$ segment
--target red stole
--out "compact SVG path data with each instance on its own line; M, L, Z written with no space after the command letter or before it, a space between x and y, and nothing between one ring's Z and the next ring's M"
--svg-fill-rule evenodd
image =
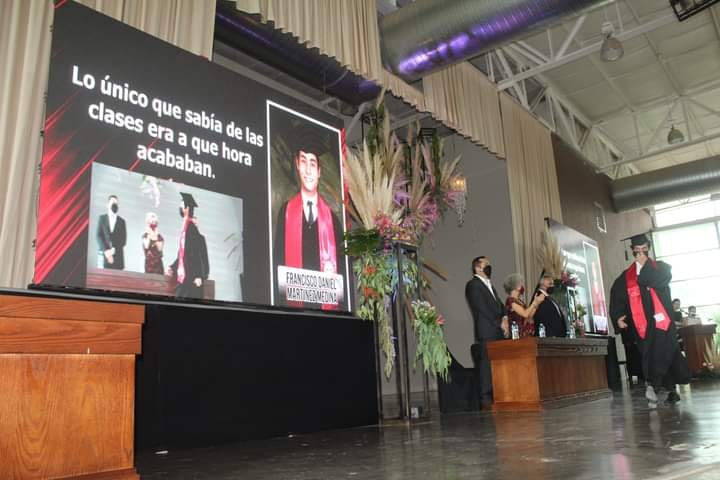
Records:
M302 255L302 238L304 211L301 192L288 201L285 214L285 266L297 268L303 268ZM338 273L337 265L335 235L331 211L326 202L318 194L317 199L318 247L321 271L325 273ZM322 309L326 310L337 309L335 305L322 305ZM291 302L296 305L300 302Z
M180 237L180 241L178 254L177 279L178 283L183 283L186 275L184 262L184 258L186 235L188 226L190 221L190 217L185 217Z
M627 290L633 323L641 339L646 337L648 321L643 306L640 287L637 280L638 276L636 265L634 263L626 272L626 276ZM656 319L656 328L665 331L669 330L670 322L670 317L654 289L648 287L653 304L653 309ZM656 317L662 314L662 319L658 321Z

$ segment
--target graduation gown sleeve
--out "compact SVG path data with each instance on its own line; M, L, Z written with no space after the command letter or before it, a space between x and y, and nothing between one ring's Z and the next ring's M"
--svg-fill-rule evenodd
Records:
M618 324L618 319L625 315L629 321L630 313L629 302L625 277L625 273L624 270L611 286L609 312L612 323L616 332L620 331Z

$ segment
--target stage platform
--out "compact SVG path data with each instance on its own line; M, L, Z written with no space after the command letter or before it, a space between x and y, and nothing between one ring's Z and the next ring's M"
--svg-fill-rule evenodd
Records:
M143 480L186 478L214 480L248 478L256 480L363 479L424 479L562 480L566 479L603 480L609 479L698 480L717 479L720 468L720 383L695 383L680 390L683 401L677 406L648 410L641 388L615 393L613 397L542 412L484 413L447 415L409 429L403 426L369 427L240 443L221 447L191 450L170 450L165 456L148 452L138 455L137 465Z

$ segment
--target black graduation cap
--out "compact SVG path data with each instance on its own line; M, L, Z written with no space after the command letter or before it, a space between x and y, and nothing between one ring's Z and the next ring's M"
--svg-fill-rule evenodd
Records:
M287 143L294 157L302 150L307 153L313 153L319 158L329 150L327 143L327 131L323 128L306 121L292 121L291 124L291 129L288 133L289 140Z
M649 248L652 248L652 243L649 238L648 235L649 232L634 235L622 239L621 242L626 243L624 242L630 241L630 251L634 247L642 245L648 245ZM628 254L626 249L625 254L626 262L628 259Z
M192 195L188 193L180 192L181 197L184 204L187 208L194 208L198 207L197 203L196 202Z

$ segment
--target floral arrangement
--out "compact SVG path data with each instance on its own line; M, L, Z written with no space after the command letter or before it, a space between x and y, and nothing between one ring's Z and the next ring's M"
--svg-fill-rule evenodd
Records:
M419 338L416 350L416 359L422 359L425 372L438 376L447 382L448 376L448 371L451 361L451 357L444 340L443 331L444 320L443 316L438 313L435 307L426 301L416 300L412 302L413 322L414 328Z
M573 288L578 285L579 279L576 274L572 274L565 270L562 270L560 274L559 283L560 286L566 288Z
M358 227L346 233L346 253L354 258L353 270L357 278L359 297L357 312L360 318L378 322L379 344L385 358L385 374L389 377L392 372L395 354L389 313L390 299L397 288L405 288L408 298L428 287L427 278L419 274L415 261L403 261L402 275L397 270L397 260L393 255L393 243L398 242L419 246L449 209L459 211L459 202L464 201L464 192L456 192L453 187L460 174L458 170L459 157L451 161L443 161L443 146L436 134L430 139L417 136L418 129L411 126L405 144L401 143L390 127L390 118L385 111L381 96L370 115L371 124L359 151L348 150L346 157L345 175L349 197L349 211ZM419 350L426 371L447 376L447 358L437 352L447 352L442 330L428 329L426 324L413 322ZM403 307L416 318L411 303ZM430 314L423 309L424 319Z
M564 272L566 272L567 261L561 250L557 239L547 226L541 233L541 241L537 253L537 258L539 263L542 267L544 272L548 273L554 280L560 280Z

